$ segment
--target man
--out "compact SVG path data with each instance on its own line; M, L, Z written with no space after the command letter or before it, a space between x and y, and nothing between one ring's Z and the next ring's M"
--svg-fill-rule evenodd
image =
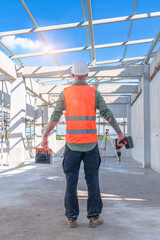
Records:
M57 124L64 110L66 111L65 115L66 119L66 142L63 163L63 168L66 178L66 189L64 205L65 203L65 214L67 218L67 223L69 227L76 227L76 221L79 214L79 208L77 194L78 175L81 161L83 160L84 164L85 179L88 187L87 213L87 217L89 220L89 226L92 227L104 223L100 215L103 206L100 192L98 175L100 163L101 161L98 146L98 140L96 128L96 109L99 109L101 116L105 118L115 130L118 135L118 142L119 146L123 146L120 142L124 137L116 121L100 93L94 88L88 85L85 81L88 75L88 65L83 61L76 61L72 68L72 75L75 81L72 85L64 89L64 91L60 94L54 111L52 114L43 138L42 146L46 148L48 144L47 139L49 134Z

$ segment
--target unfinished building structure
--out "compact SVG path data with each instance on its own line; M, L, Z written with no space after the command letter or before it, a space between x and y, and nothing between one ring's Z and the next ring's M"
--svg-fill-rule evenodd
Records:
M127 135L132 135L134 143L134 150L124 153L142 163L143 167L150 167L156 171L160 172L159 146L160 142L160 123L159 119L160 111L158 105L160 98L160 85L159 81L160 73L160 50L155 51L155 47L160 38L160 29L154 38L131 41L129 40L132 28L133 21L137 21L141 19L160 17L160 12L154 12L143 14L135 14L137 4L136 0L133 12L133 15L99 20L92 20L91 0L86 0L87 16L88 21L86 21L83 4L81 0L84 21L68 24L39 27L28 8L23 0L20 0L34 24L35 28L26 29L4 32L0 32L0 37L39 33L50 51L36 53L15 55L0 41L1 46L4 51L0 51L0 79L1 137L1 165L8 163L10 167L22 165L27 157L34 157L35 148L40 147L44 131L51 114L54 109L57 97L64 88L72 83L71 72L71 65L61 66L56 57L57 54L71 53L81 51L88 51L90 56L88 84L98 89L102 94L106 102L116 118L122 118L126 120L123 124L127 123ZM72 28L84 28L86 31L88 46L84 46L73 48L56 50L52 50L42 32L60 30ZM108 24L130 21L130 27L126 42L95 45L94 36L94 25ZM119 47L125 47L124 51L123 58L119 59L102 61L96 61L96 49ZM25 66L22 59L41 56L52 55L58 66ZM140 56L129 58L125 57L128 45L144 44L145 43L150 43L150 47L145 56ZM55 154L62 148L64 141L56 141L56 130L50 134L49 141L49 146ZM31 132L34 137L30 139L29 135ZM61 85L56 84L57 81L62 81ZM27 135L27 140L25 132L30 131ZM90 30L88 35L87 28Z

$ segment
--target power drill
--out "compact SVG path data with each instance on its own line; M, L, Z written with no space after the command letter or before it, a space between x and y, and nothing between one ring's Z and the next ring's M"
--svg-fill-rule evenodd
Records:
M126 149L130 149L134 147L132 137L130 136L126 137L126 135L123 140L120 141L120 145L121 143L125 145ZM117 144L118 139L115 139L115 142L117 154L119 158L119 162L120 162L121 154L121 146L120 148Z

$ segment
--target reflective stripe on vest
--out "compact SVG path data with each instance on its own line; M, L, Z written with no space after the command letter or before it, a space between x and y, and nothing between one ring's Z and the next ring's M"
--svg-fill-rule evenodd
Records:
M64 96L66 108L66 114L65 112L66 122L66 142L73 143L89 143L96 142L98 141L96 125L96 121L95 100L95 88L91 87L87 85L75 86L77 85L73 85L64 89Z
M84 134L97 133L97 129L84 129L72 130L68 130L67 128L67 133L70 134Z
M96 120L96 117L94 116L68 116L67 118L66 116L66 121L76 121L89 120Z

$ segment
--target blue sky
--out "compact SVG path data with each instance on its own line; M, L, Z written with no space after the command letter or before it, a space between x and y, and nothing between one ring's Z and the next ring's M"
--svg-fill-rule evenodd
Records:
M83 18L80 0L64 0L58 1L48 0L44 1L40 0L25 0L25 2L36 21L39 27L44 26L78 22L82 22ZM0 32L7 31L30 28L34 27L32 22L22 4L19 0L7 0L1 2L0 27ZM135 2L135 0L91 0L92 6L92 16L94 20L123 16L132 15ZM46 32L43 33L53 50L71 48L76 47L87 46L85 28L73 28L75 29L70 29ZM126 41L130 25L130 21L126 22L98 25L93 27L94 33L95 44L102 44ZM31 34L19 35L8 39L4 38L0 40L8 45L9 49L15 54L31 53L44 51L46 48L39 34ZM160 18L152 18L150 19L140 20L134 21L130 38L130 40L136 40L150 38L154 38L160 26ZM111 60L123 57L124 48L124 47L119 47L96 50L96 60L99 61ZM89 52L87 51L62 54L57 54L56 56L61 65L66 65L73 64L77 59L82 59L90 63ZM139 0L136 9L136 14L155 12L160 11L160 0ZM52 56L46 56L44 57L38 57L21 59L24 64L28 66L36 66L40 65L49 66L57 66ZM147 43L133 46L128 46L126 56L126 58L146 55L151 44L152 43ZM85 0L83 0L86 18L87 18ZM159 43L154 50L157 50L160 45Z

